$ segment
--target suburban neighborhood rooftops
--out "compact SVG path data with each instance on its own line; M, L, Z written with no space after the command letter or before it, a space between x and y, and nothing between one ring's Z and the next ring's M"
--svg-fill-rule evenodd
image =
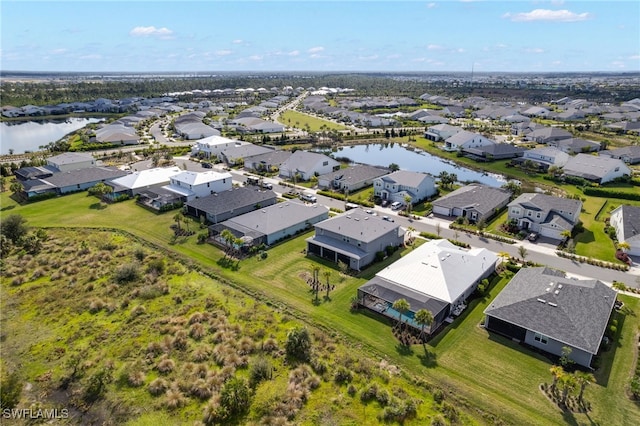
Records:
M93 155L86 153L66 152L61 154L47 158L48 163L54 165L66 165L84 162L93 161L94 159Z
M509 203L509 207L518 205L531 210L551 211L552 210L570 212L579 211L582 205L580 200L559 197L538 193L523 193L511 202Z
M547 336L553 339L581 349L593 354L597 353L603 335L616 299L616 292L598 280L580 280L566 278L563 272L544 267L536 267L521 269L485 310L485 314Z
M570 158L564 166L563 169L566 173L576 176L580 176L589 179L600 179L612 171L617 168L622 168L627 169L627 167L622 160L608 157L604 157L581 153Z
M109 180L117 178L126 175L127 172L116 169L105 167L92 167L88 168L73 170L66 172L60 172L52 175L44 180L58 188L61 188L93 182Z
M622 215L622 236L625 241L632 238L636 239L640 238L640 207L627 205L621 205L612 211L612 215L615 212L620 211Z
M375 178L389 173L388 169L366 165L362 165L358 164L326 174L320 176L319 179L323 179L340 181L348 184L357 183L366 180Z
M178 174L183 171L177 166L171 167L155 168L133 172L114 180L110 182L110 185L116 187L130 189L144 188L149 186L158 185L169 182L171 177Z
M232 179L231 173L227 172L219 172L210 170L202 172L186 171L180 171L176 174L171 176L171 181L178 181L187 185L195 186L210 182L218 181L224 179Z

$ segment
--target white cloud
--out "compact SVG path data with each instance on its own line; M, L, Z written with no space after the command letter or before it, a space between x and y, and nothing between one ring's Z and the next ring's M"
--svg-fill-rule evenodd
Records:
M231 42L234 44L242 44L243 42L244 41L240 39L236 39Z
M132 36L141 37L147 37L151 36L160 38L165 39L171 38L173 34L173 31L165 27L159 28L154 27L156 26L149 26L147 27L139 26L132 29L129 34Z
M456 48L458 49L454 49L453 52L456 53L465 53L465 49L461 48Z
M530 53L539 54L544 53L544 49L540 48L527 48L526 47L525 52Z
M504 14L502 18L509 19L514 22L548 21L563 22L573 22L584 21L592 18L591 14L586 12L584 13L575 13L565 9L565 10L536 9L529 12L513 14L509 12Z
M98 54L90 54L88 55L80 56L80 59L87 60L97 60L102 59L102 56Z
M259 55L251 55L253 56L249 56L249 59L253 61L259 61L263 59L263 56Z
M215 55L220 56L227 56L233 53L231 52L233 51L226 49L224 50L219 50L215 52Z
M611 63L611 67L620 69L625 68L625 63L621 61L614 61Z
M427 4L427 8L431 9L437 7L437 4L434 2L429 3Z
M435 44L429 44L427 47L428 50L440 50L444 49L443 46Z
M368 60L366 61L375 60L379 58L379 56L375 54L374 54L373 55L365 56L361 56L357 59L364 60Z
M294 50L289 52L286 54L289 56L297 56L301 53L297 50Z
M49 52L51 54L56 55L63 54L69 51L65 48L57 48L59 49L54 49Z
M308 49L308 53L312 54L316 54L321 52L325 50L324 47L318 46L316 47L315 47Z
M633 55L628 57L629 60L640 60L640 55Z

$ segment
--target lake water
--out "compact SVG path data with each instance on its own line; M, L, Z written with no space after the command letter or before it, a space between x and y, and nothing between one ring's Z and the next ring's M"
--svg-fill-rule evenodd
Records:
M393 163L397 164L403 170L426 172L436 177L443 171L456 174L460 182L475 181L494 187L500 187L508 181L501 175L480 172L459 166L444 159L419 150L414 151L397 144L378 144L358 145L341 148L337 151L332 153L334 157L347 157L353 162L386 167Z
M100 119L71 117L66 119L56 120L4 122L0 123L0 154L9 154L9 150L12 149L14 154L20 154L29 151L38 151L40 147L59 140L68 134L84 127L90 123L95 123L101 121Z

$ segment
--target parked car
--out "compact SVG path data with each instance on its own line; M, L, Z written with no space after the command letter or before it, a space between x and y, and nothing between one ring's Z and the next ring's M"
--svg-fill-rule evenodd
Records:
M211 163L205 162L203 162L202 165L203 168L211 169L213 167Z
M305 192L301 194L300 197L303 201L305 201L313 203L317 202L317 198L312 193Z
M262 182L261 187L264 189L269 189L269 190L273 189L273 185L271 183L267 182Z
M394 219L388 216L383 216L382 219L389 222L394 222Z
M382 200L381 205L383 207L387 207L389 204L389 200Z
M398 210L402 208L403 206L404 205L400 202L398 201L391 203L391 209L394 210Z
M538 233L533 232L529 234L527 238L528 238L529 241L536 241L538 239L539 235Z

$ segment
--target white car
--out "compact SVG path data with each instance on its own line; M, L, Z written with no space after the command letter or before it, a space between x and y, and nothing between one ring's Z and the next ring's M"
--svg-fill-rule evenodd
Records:
M401 202L397 201L395 202L393 202L390 207L391 207L392 210L398 210L403 207L403 204Z

